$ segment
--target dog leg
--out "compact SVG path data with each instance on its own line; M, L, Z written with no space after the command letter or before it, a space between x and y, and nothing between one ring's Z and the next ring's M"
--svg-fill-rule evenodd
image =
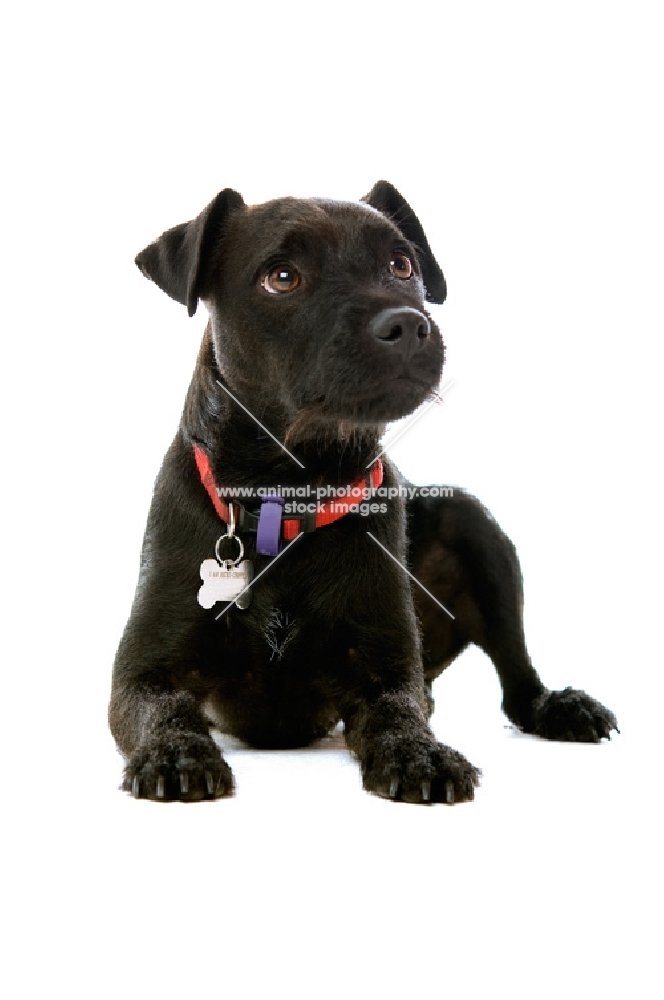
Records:
M110 727L126 763L122 787L137 797L163 801L212 799L233 793L233 775L209 733L209 724L201 710L210 685L206 678L206 664L215 648L217 663L221 654L218 632L208 636L209 620L195 599L201 580L196 570L209 542L197 537L191 515L197 497L181 499L165 489L163 471L158 480L143 549L141 575L134 606L115 659L109 715ZM165 521L177 543L160 536ZM169 552L169 561L155 556L157 552ZM167 463L178 453L172 448Z
M480 771L456 750L438 742L426 723L426 715L421 699L402 689L384 693L371 704L365 704L351 712L344 713L347 743L360 760L364 789L383 797L414 803L440 802L450 804L474 799L474 788L479 784Z
M457 751L437 741L428 724L419 635L407 576L402 570L388 565L380 551L366 553L365 570L369 581L381 580L380 615L368 624L359 617L359 608L349 609L346 622L355 624L349 658L343 677L343 696L339 703L347 744L359 759L365 789L383 797L415 803L441 802L450 804L473 799L480 772ZM395 531L392 537L393 549L400 555L401 551Z
M209 734L209 727L194 696L187 691L169 691L135 675L131 681L122 680L116 669L109 714L111 729L119 747L126 757L122 788L137 798L146 798L160 801L212 799L233 794L233 774Z
M425 677L430 681L471 641L491 656L503 689L503 709L508 718L523 731L551 739L597 743L617 727L615 715L584 692L567 688L562 691L550 691L544 686L531 662L526 646L522 617L523 597L522 580L516 549L485 508L474 497L456 490L454 497L439 499L414 498L408 505L411 545L410 556L413 574L455 617L453 621L425 594L415 587L414 596L423 631Z

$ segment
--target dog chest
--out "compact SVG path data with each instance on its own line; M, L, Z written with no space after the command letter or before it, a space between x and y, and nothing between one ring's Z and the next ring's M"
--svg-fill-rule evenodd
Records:
M275 607L267 614L263 628L263 636L269 652L269 662L279 664L288 653L289 648L294 649L294 645L297 641L300 631L300 624L293 612Z

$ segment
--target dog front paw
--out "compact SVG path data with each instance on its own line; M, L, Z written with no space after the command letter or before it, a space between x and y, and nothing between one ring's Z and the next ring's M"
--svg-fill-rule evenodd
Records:
M451 748L436 742L412 740L402 741L386 738L369 756L363 769L363 784L365 789L382 797L413 803L442 803L451 804L473 800L475 787L479 785L481 771L473 766L463 755Z
M126 765L122 787L136 798L145 798L157 801L195 801L218 798L231 795L234 789L233 774L211 737L179 730L165 730L158 733L137 747Z
M616 717L610 710L584 692L568 687L560 691L546 691L533 702L531 720L530 724L524 730L543 738L553 740L598 743L604 738L609 738L612 730L618 730Z

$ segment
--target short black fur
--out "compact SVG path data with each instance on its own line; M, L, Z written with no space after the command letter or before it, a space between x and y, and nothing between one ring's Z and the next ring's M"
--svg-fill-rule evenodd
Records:
M436 389L444 360L442 336L423 304L446 299L445 280L414 211L392 186L383 180L358 204L288 198L248 207L237 192L225 189L194 221L172 228L136 257L141 271L193 314L200 298L211 313L179 428L157 478L143 546L141 569L134 605L116 656L110 710L110 726L126 761L123 787L134 795L162 801L212 799L233 793L233 777L210 733L211 723L257 747L302 747L326 734L341 720L369 792L410 802L459 802L473 798L480 772L456 751L438 742L428 726L432 681L467 644L476 643L492 657L503 687L503 710L518 728L547 738L598 742L617 726L613 714L581 691L548 692L530 662L523 635L521 575L514 547L478 500L460 491L441 499L390 500L384 513L352 514L303 535L253 587L251 607L204 610L197 602L200 563L213 555L215 541L225 530L199 477L192 446L207 453L217 484L228 487L343 486L358 480L377 453L385 422L408 415ZM301 283L287 293L270 291L264 280L277 264L298 275ZM384 553L377 540L456 616L453 621ZM272 559L256 553L256 534L241 533L247 554L259 574ZM298 457L303 469L254 423L245 407ZM406 280L390 262L400 253L413 264ZM385 488L403 481L384 455Z

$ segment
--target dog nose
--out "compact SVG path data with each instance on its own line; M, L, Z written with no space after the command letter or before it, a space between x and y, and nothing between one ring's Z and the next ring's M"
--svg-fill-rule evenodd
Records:
M378 340L390 345L400 355L406 359L427 341L430 333L430 324L426 315L412 307L384 309L374 316L369 325L369 333Z

